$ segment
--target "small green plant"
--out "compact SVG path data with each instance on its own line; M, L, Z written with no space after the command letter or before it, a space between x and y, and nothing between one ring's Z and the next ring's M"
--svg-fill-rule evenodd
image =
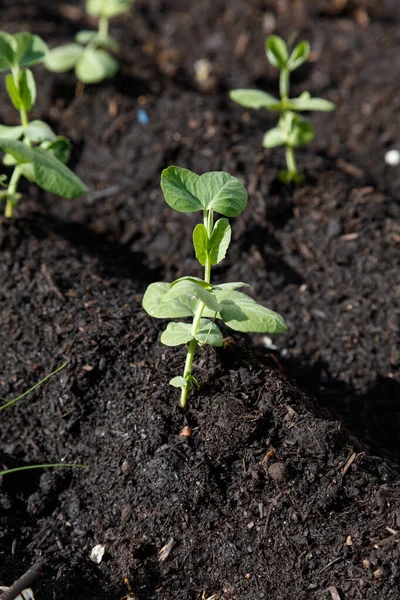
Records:
M127 11L131 8L134 0L86 0L86 10L88 14L98 17L98 31L84 30L77 33L75 37L75 42L51 49L45 58L45 65L50 71L63 72L73 69L78 80L85 84L92 84L100 82L105 79L114 77L119 67L117 60L109 54L109 50L118 50L118 44L109 34L109 19Z
M314 136L314 130L309 120L298 113L305 111L331 111L335 109L335 105L331 102L321 98L311 98L309 92L305 91L297 98L289 99L290 73L301 66L308 59L310 52L310 44L306 41L299 42L291 52L290 44L287 45L283 39L275 35L271 35L266 39L265 46L267 57L272 66L280 70L280 100L261 90L239 89L230 92L231 99L242 106L255 109L265 108L280 113L278 124L264 135L263 146L269 148L284 146L285 150L287 170L280 172L279 179L285 183L300 183L304 177L298 172L295 156L294 149L310 142Z
M20 125L10 126L0 125L0 149L6 153L2 164L15 168L7 186L5 176L0 176L0 185L5 189L0 192L0 200L6 200L5 216L10 219L16 204L21 197L17 190L21 175L50 192L68 198L76 197L86 192L87 188L79 178L65 165L70 155L70 142L62 136L56 136L48 124L39 120L28 121L28 114L36 102L37 91L33 73L28 67L43 61L47 51L47 46L41 38L26 32L11 35L5 32L0 32L0 72L10 71L5 78L7 92L10 99L20 116Z
M15 404L32 392L38 387L44 383L49 379L62 370L68 364L66 362L54 371L45 377L21 395L13 400L7 400L4 398L0 398L0 401L4 401L4 404L0 405L0 411L9 407ZM49 464L31 465L0 471L0 477L4 476L4 475L27 470L46 468L61 467L67 467L88 468L84 465L72 464L60 463L55 464Z
M211 284L211 267L221 262L225 257L231 238L231 228L228 218L220 218L214 223L214 213L218 213L226 217L235 217L242 213L247 204L247 192L241 183L235 178L225 172L210 172L200 176L183 168L172 166L162 172L161 185L167 204L176 211L186 213L200 211L203 215L203 223L198 223L193 232L193 241L196 257L204 269L204 279L188 276L182 277L170 284L162 282L153 283L147 288L143 300L143 307L150 316L158 318L175 318L192 317L192 323L178 322L169 323L161 338L161 342L168 346L176 346L188 343L188 351L183 375L175 377L170 381L171 385L181 389L180 405L185 408L187 404L188 395L193 385L200 386L192 374L193 361L197 345L202 346L206 344L217 346L223 346L223 335L214 320L220 319L233 330L243 332L282 333L287 329L280 315L259 304L247 295L236 290L249 286L241 282L226 283L217 285Z

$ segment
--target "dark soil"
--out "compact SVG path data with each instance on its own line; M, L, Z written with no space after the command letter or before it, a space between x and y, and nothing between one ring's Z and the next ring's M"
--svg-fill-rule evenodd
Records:
M125 52L117 80L86 89L76 98L74 76L50 74L35 66L40 96L31 118L42 118L74 142L73 167L89 186L87 197L71 201L54 198L28 185L12 224L2 221L0 231L0 395L12 398L68 359L68 367L43 388L3 414L1 467L64 461L88 464L89 470L38 471L3 478L0 500L0 584L9 585L41 555L46 567L37 587L37 599L117 599L126 594L125 576L140 600L199 600L216 594L223 600L386 600L399 598L400 523L399 448L400 419L399 326L400 302L400 170L385 165L385 151L399 146L400 8L395 1L350 0L342 11L330 0L302 2L239 0L188 3L181 0L138 0L136 20L117 18L112 29ZM172 212L163 202L159 184L160 171L172 163L200 172L223 169L241 178L249 189L249 209L232 222L234 237L227 260L215 270L215 281L244 280L251 284L250 294L285 316L289 333L273 339L277 351L261 336L227 338L226 349L199 351L195 373L201 384L186 417L178 408L169 379L182 370L185 351L164 348L157 339L165 324L151 320L140 307L141 295L149 282L200 273L191 248L190 230L197 219ZM299 166L306 173L306 184L292 191L276 182L284 157L279 150L264 152L260 146L262 133L275 122L269 113L247 112L229 102L227 92L234 87L259 87L276 94L278 74L268 67L263 51L264 36L274 31L287 37L294 29L313 43L312 61L298 72L293 82L294 96L306 89L337 103L336 113L312 115L317 134L310 146L298 153ZM66 10L63 3L17 1L1 3L0 26L11 32L27 28L43 36L51 46L70 40L76 31L90 25L80 12ZM206 57L213 67L206 89L198 89L193 63ZM1 90L1 121L15 125L17 116ZM95 565L88 557L95 543L107 547L101 565ZM160 561L158 552L172 539L174 545L166 561ZM151 122L141 125L137 110L146 109ZM191 438L178 435L185 424L192 428Z

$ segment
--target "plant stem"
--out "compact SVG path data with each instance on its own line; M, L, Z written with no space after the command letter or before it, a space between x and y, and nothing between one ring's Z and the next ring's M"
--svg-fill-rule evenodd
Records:
M286 144L285 149L285 154L287 167L290 174L296 174L297 172L297 166L293 147Z
M15 198L17 191L19 180L22 174L21 169L18 164L14 169L13 174L12 174L8 188L9 197L7 197L5 212L5 217L10 218L12 217L15 204Z
M71 468L75 467L76 468L86 469L89 467L85 465L75 464L60 463L58 464L50 464L30 465L11 469L0 472L0 477L4 476L4 475L18 472L36 469L49 468L55 468L64 467Z
M99 19L98 34L99 38L105 39L109 37L109 21L108 17L102 16Z
M280 72L280 78L279 83L281 100L286 101L288 100L289 92L289 76L290 74L288 69L282 69Z
M195 352L197 346L197 342L195 338L198 332L201 318L205 308L205 304L199 300L193 320L191 332L194 338L189 342L188 351L185 363L183 377L187 380L187 385L182 388L180 402L181 408L186 408L189 394L191 388L191 384L190 380ZM204 210L204 224L207 230L208 238L210 239L213 227L213 210ZM210 257L207 255L204 274L204 280L208 283L210 283L211 275L211 264Z

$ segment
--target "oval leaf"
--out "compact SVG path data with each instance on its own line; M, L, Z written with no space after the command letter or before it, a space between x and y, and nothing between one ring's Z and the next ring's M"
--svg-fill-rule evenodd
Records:
M246 332L269 333L281 333L286 331L286 326L282 317L277 313L259 304L248 296L240 292L234 291L223 291L215 290L215 294L221 306L220 317L229 327L237 331Z
M200 176L187 169L175 166L171 166L162 171L161 180L161 187L163 191L164 197L168 205L175 210L179 212L194 212L199 210L203 210L203 205L195 193L195 185Z
M213 289L213 286L209 283L199 278L187 276L185 276L176 280L170 284L170 288L171 288L177 284L182 281L188 281L192 282L209 291Z
M265 45L266 54L269 61L273 66L281 70L285 68L288 60L288 52L286 44L284 40L280 37L276 35L272 35L267 38Z
M133 3L133 0L86 0L86 11L88 14L100 17L101 16L109 18L113 17L129 10Z
M23 142L10 139L0 139L0 150L12 156L18 163L22 164L30 162L33 162L33 149L30 148Z
M202 345L223 346L223 336L218 326L212 321L208 319L201 319L200 321L198 333L195 335L195 339Z
M176 376L170 380L169 384L174 387L179 388L185 388L187 387L189 382L182 376Z
M99 83L105 79L114 77L114 76L118 70L118 62L109 54L104 50L97 48L95 49L87 47L84 52L75 64L75 72L77 79L84 83L89 84Z
M13 75L11 73L6 76L5 80L6 84L6 89L10 99L13 105L16 110L20 110L22 103L19 90L14 81Z
M14 34L13 39L16 45L14 63L18 64L20 67L24 67L36 64L42 61L48 52L48 48L43 39L36 35L26 32Z
M36 101L36 86L35 82L34 77L30 69L23 69L20 74L19 81L19 86L21 103L23 108L28 111L33 107Z
M202 266L205 266L208 254L208 235L206 227L202 224L197 224L193 232L193 243L196 255L196 257Z
M51 153L59 160L65 164L69 161L72 146L69 140L63 136L57 136L54 141L46 141L41 143L41 147Z
M280 110L280 102L271 95L263 91L247 89L238 89L230 91L230 98L235 102L244 107L248 108L257 109L264 108L272 110Z
M276 127L268 131L264 136L262 144L264 148L272 148L278 146L284 145L286 142L286 134L280 127Z
M74 173L51 153L41 148L35 148L31 150L33 157L35 180L37 184L45 190L65 198L75 198L87 192L86 186Z
M303 117L295 116L292 121L291 130L289 135L287 139L287 143L292 147L296 147L308 144L312 140L314 136L314 130L311 124L308 120Z
M162 334L160 339L163 344L169 346L176 346L180 345L185 344L191 341L194 337L191 331L192 327L190 324L171 322L173 323L169 323L166 329Z
M181 318L194 316L197 303L196 299L192 300L188 300L184 298L176 298L167 303L162 303L165 296L170 290L170 284L163 282L157 282L149 285L145 293L142 301L142 305L145 311L151 316L157 318Z
M22 135L24 130L23 126L8 126L0 125L0 139L7 139L18 140Z
M176 298L186 297L190 299L196 299L204 303L206 307L215 312L215 313L219 311L220 307L213 293L201 287L192 281L184 280L175 284L164 297L162 301L163 303L167 303Z
M239 215L246 207L247 203L247 191L238 179L224 172L211 172L203 174L199 177L195 184L196 195L200 200L203 207L210 210L211 209L225 216L232 217Z
M310 52L310 46L309 42L305 41L300 41L297 45L291 54L287 63L287 67L291 72L301 66L305 62L306 62L309 56Z
M311 98L306 96L303 94L298 98L288 101L288 107L290 110L301 111L316 111L329 112L336 109L335 105L331 102L327 100L319 98Z
M0 32L0 71L6 71L10 70L14 62L14 51L12 45L12 36L4 32Z
M224 259L231 240L231 227L228 220L224 218L218 220L215 224L212 233L209 245L209 252L211 264L216 265Z
M34 120L29 123L29 125L25 128L24 132L27 138L33 142L38 143L45 141L56 141L56 136L48 124L40 120Z
M73 68L76 64L78 60L82 55L85 49L79 44L72 43L58 47L57 47L49 51L44 62L46 68L55 72L65 72Z

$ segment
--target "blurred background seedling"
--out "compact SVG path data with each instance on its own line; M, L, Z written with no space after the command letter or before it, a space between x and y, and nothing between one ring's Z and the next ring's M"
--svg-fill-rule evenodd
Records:
M258 109L262 108L279 112L280 116L277 126L265 133L262 144L266 148L281 146L285 147L285 156L287 169L279 173L279 179L285 183L300 183L304 177L298 171L295 156L295 148L306 145L312 140L315 134L311 121L299 113L311 111L331 111L335 109L335 105L331 102L320 98L312 98L309 92L305 91L298 98L290 99L290 74L308 60L310 52L310 44L306 41L301 41L291 50L292 43L290 39L287 44L280 36L272 35L266 39L265 46L266 55L271 65L280 71L279 87L280 99L260 90L246 89L237 89L230 92L231 99L242 106L247 108Z
M106 79L114 77L118 70L119 66L118 62L109 52L118 50L118 43L109 35L109 23L110 19L120 14L129 12L133 6L134 0L86 0L86 12L90 15L98 18L98 31L84 30L78 32L75 37L75 42L57 47L49 51L45 59L45 66L50 70L56 72L64 72L74 69L78 81L84 84L91 84L98 83Z

